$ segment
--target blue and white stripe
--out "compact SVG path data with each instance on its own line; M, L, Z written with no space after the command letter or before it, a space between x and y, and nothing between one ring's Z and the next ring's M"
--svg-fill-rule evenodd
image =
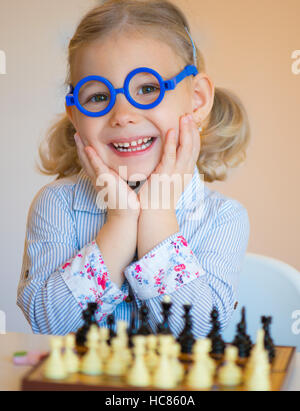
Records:
M34 333L63 335L77 330L82 324L82 310L77 300L59 272L59 267L72 258L87 244L95 239L98 232L106 221L106 211L98 208L96 204L96 193L88 176L82 170L77 175L57 180L43 187L36 195L31 205L28 215L22 267L18 290L17 304L22 310ZM174 335L179 335L183 326L183 304L189 301L192 305L193 331L196 338L206 335L210 329L210 313L214 304L218 308L222 329L226 326L233 312L239 276L247 248L250 230L248 214L244 206L237 201L209 189L204 185L196 165L193 178L187 187L176 208L176 214L181 233L188 242L205 274L183 286L178 290L170 295L173 304L170 322ZM116 321L125 320L129 324L132 312L136 312L136 327L139 323L138 310L143 302L135 295L131 304L124 301L116 306L114 313ZM154 332L161 319L161 302L163 295L145 300L149 310L149 323ZM128 290L128 283L126 279L121 290ZM204 187L203 196L194 195L200 191ZM191 209L194 214L200 218L191 218ZM106 318L100 325L106 326Z

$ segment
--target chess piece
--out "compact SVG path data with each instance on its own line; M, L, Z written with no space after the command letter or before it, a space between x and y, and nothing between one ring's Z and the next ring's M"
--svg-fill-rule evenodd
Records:
M247 390L252 391L270 391L271 389L270 371L270 367L267 350L258 350L252 360L251 369L248 373L245 385Z
M221 336L220 331L220 323L218 320L219 315L216 307L213 307L213 309L211 312L211 320L212 328L210 332L207 336L207 338L211 339L212 343L212 354L221 355L225 354L224 353L225 348L225 344Z
M84 374L91 375L101 375L103 372L103 367L101 359L98 353L98 344L99 338L98 327L94 324L92 324L89 331L87 335L87 340L86 344L88 348L87 353L83 357L81 361L80 367L80 371Z
M148 308L145 303L141 306L140 311L141 325L137 332L137 335L142 335L146 336L151 334L152 332L148 322L148 312L149 312Z
M109 314L107 317L107 323L109 330L109 335L108 344L111 345L111 343L112 339L116 336L115 330L114 332L113 328L115 324L115 321L114 314Z
M150 372L153 373L153 372L156 367L158 363L159 358L156 352L157 340L157 336L153 334L146 336L146 345L147 351L145 357L147 366Z
M238 348L232 345L226 347L225 352L225 365L221 366L218 373L218 379L221 385L229 387L237 386L241 384L242 380L242 371L240 367L236 363L238 355Z
M185 313L184 315L185 323L184 327L177 340L180 343L181 347L181 351L182 353L191 354L192 352L193 346L195 342L195 339L192 332L192 319L190 313L191 305L187 303L183 305L183 306Z
M247 335L246 330L245 311L245 307L243 307L242 310L242 315L241 320L237 325L237 333L234 340L231 344L238 348L238 356L241 358L248 358L252 347L252 343L249 336Z
M129 340L129 348L133 348L133 341L132 341L134 336L137 335L137 328L135 327L135 323L136 315L134 310L131 314L131 317L130 326L127 331Z
M68 334L65 338L65 351L63 355L63 358L66 370L69 374L75 373L79 372L79 359L77 355L74 351L75 347L75 335L73 334Z
M215 371L215 364L209 356L209 351L211 348L211 341L208 339L197 340L193 348L194 358L194 362L188 372L186 384L190 387L199 390L206 390L210 389L213 385L213 379Z
M172 334L169 324L170 311L172 304L170 297L167 295L166 294L163 298L162 305L163 309L162 316L163 314L163 319L162 323L158 324L157 329L157 334L163 334L165 335Z
M110 348L107 342L109 337L109 332L108 328L104 327L100 327L98 331L99 337L98 355L99 355L104 367L110 352Z
M59 380L60 379L64 379L68 376L61 351L63 344L63 340L61 336L52 336L50 340L50 346L51 348L49 356L45 363L44 376L49 379Z
M268 352L269 361L270 363L274 360L275 356L275 346L272 338L270 334L270 325L272 321L272 317L270 316L262 316L261 319L262 325L263 323L263 328L265 332L264 341L264 346L265 348Z
M115 338L118 338L120 341L121 346L122 344L123 360L126 362L126 366L130 364L132 360L132 356L131 352L129 348L129 344L128 340L129 340L127 332L127 322L125 321L119 320L117 323L117 334Z
M268 358L268 354L264 347L264 335L265 333L263 329L258 329L257 334L256 343L253 348L252 348L250 357L245 367L243 379L244 379L244 382L247 382L252 374L254 368L258 357L263 357ZM268 362L268 369L270 373L270 366Z
M175 377L176 383L177 384L181 383L184 377L184 368L182 363L180 362L179 357L181 351L181 347L179 343L175 342L170 346L169 351L170 349L171 366L172 366Z
M123 343L121 339L117 338L113 338L111 341L111 353L106 363L105 371L107 375L120 377L124 375L126 371L127 367L127 360L124 361L123 352Z
M160 388L167 389L171 389L176 387L176 378L174 374L170 359L169 352L169 348L173 341L172 336L163 334L159 336L159 359L157 367L153 375L153 386Z
M128 373L127 377L127 381L129 385L133 386L142 387L149 386L151 381L150 378L150 374L147 368L144 357L145 351L146 337L142 335L138 335L133 338L134 347L133 350L135 358L134 359L133 364Z

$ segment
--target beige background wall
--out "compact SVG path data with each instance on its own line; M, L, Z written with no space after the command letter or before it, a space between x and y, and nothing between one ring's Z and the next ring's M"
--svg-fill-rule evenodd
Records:
M252 139L246 163L242 168L235 170L226 182L209 184L209 187L237 199L247 207L250 218L251 232L248 251L271 256L283 260L300 270L299 245L300 219L299 165L300 145L299 121L300 105L300 76L292 73L292 51L300 49L300 0L211 0L207 1L191 0L174 0L186 13L191 25L192 35L206 58L207 70L217 86L228 87L241 97L248 111L252 129ZM6 74L0 74L0 128L1 148L0 152L1 182L0 225L1 229L0 246L1 259L0 278L0 309L6 313L8 331L29 331L21 311L15 306L16 290L20 272L24 242L26 218L31 201L38 190L53 179L39 175L35 169L37 157L37 147L53 117L64 109L64 92L63 83L65 75L66 46L82 14L97 2L90 0L26 0L0 0L0 49L6 53Z

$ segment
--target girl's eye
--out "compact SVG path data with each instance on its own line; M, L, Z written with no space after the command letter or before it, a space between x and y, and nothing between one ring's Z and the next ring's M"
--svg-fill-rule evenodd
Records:
M105 101L107 101L107 96L106 96L103 94L98 94L93 96L86 102L88 102L97 103ZM93 100L94 99L96 100Z
M158 88L160 87L157 87L153 85L145 85L141 87L141 90L143 90L143 94L148 94L152 92L154 92L160 89Z

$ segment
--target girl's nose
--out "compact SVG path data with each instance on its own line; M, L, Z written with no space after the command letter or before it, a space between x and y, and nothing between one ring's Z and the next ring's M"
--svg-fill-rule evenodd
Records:
M124 94L118 94L116 98L115 104L111 110L110 115L110 122L112 127L118 126L124 126L128 123L136 123L140 115L139 113L139 109L135 107L129 102Z

